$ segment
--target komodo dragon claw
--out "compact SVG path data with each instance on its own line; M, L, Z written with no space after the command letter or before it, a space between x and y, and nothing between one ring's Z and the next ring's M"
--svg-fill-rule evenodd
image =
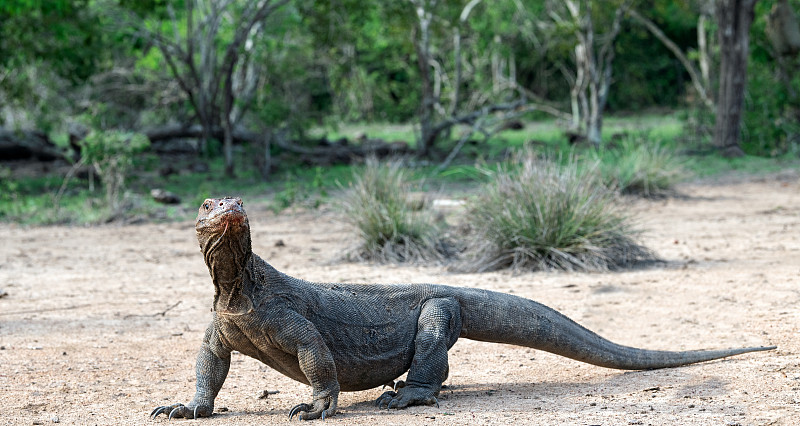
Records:
M156 408L151 412L150 417L151 419L155 419L158 415L165 411L168 407L166 406L160 406Z
M168 420L171 420L175 414L177 414L180 409L180 407L177 407L172 410L171 411L168 417Z
M314 408L311 405L303 403L304 404L299 404L292 408L290 411L288 417L291 421L293 417L302 411L308 411ZM298 419L302 420L302 414L298 415Z
M150 414L150 418L154 419L162 413L168 416L168 420L180 417L190 419L197 419L201 417L206 417L210 416L213 409L210 409L202 405L195 405L192 409L191 404L188 407L183 404L176 404L164 406L160 406L154 409Z

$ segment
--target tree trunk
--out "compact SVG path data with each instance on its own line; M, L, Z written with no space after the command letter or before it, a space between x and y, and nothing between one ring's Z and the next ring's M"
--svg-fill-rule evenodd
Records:
M746 82L747 61L749 54L749 32L754 16L754 7L757 0L718 0L716 10L717 17L720 49L720 62L719 89L716 106L716 118L714 138L714 145L723 155L732 157L745 155L740 146L740 132L744 102Z
M271 144L273 136L273 129L264 131L262 154L261 156L256 157L256 165L264 181L269 181L272 165L271 148Z
M572 118L569 131L576 133L581 133L581 124L585 113L587 113L588 105L585 94L586 86L586 81L584 61L585 56L584 52L585 46L579 43L575 47L575 59L576 63L575 76L570 92L571 98L571 106Z
M431 77L430 52L430 36L429 27L432 19L432 15L430 11L426 9L426 5L424 1L414 2L419 25L419 38L415 41L421 84L422 96L420 110L420 138L418 143L417 152L419 156L424 157L428 155L430 150L434 143L438 133L434 131L434 92Z

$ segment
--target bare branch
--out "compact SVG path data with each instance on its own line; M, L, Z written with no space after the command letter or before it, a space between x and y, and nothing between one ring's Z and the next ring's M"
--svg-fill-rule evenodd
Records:
M703 83L704 80L700 77L694 65L676 44L671 40L650 20L646 18L633 9L629 9L628 14L639 22L671 51L681 63L689 74L695 89L706 107L713 108L714 103L708 94L708 90Z

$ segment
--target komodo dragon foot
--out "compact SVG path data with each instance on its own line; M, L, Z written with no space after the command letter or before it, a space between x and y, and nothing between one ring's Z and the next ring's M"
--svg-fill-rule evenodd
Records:
M290 410L289 415L290 421L296 414L299 420L311 420L319 418L323 420L327 417L333 416L336 413L338 397L338 392L332 393L323 392L322 395L316 396L311 404L302 403L297 405Z
M150 415L151 419L155 419L159 415L163 413L168 416L169 421L174 417L179 418L196 419L202 417L210 417L213 411L213 407L202 405L191 405L187 406L179 403L171 405L158 407L153 410Z
M393 391L388 391L382 394L374 403L380 408L393 409L399 409L416 405L435 405L438 409L439 403L434 392L429 389L420 387L407 386L399 388L397 392Z

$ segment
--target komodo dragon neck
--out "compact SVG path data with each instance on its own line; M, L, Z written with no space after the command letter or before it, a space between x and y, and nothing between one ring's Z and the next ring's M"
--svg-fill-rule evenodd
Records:
M224 200L207 200L208 212L197 217L196 232L201 251L215 287L213 309L222 314L244 314L253 311L253 304L243 292L244 273L252 257L251 242L249 224L243 210L239 199L226 199Z

